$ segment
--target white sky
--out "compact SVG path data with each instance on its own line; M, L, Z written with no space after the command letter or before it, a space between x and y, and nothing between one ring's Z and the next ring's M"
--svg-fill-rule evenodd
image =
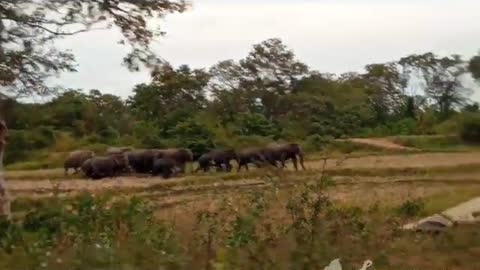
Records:
M360 71L366 64L391 61L410 54L431 51L441 55L457 53L469 58L480 50L480 1L476 0L212 0L193 0L193 8L186 13L167 16L163 26L168 35L156 42L155 48L158 54L175 65L186 64L195 67L208 67L221 60L242 58L247 54L252 45L272 37L279 37L297 54L298 58L315 69L324 72L342 73L349 71ZM54 82L69 88L97 89L125 97L129 96L134 85L148 81L148 73L129 73L120 63L127 50L116 43L120 34L110 31L98 31L72 37L59 42L62 47L72 49L76 55L79 65L79 72L62 76ZM480 90L477 89L475 99L480 100Z

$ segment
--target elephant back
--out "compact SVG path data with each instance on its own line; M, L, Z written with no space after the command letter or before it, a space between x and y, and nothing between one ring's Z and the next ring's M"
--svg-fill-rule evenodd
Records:
M81 150L70 152L66 159L64 164L66 168L71 167L81 167L84 162L89 159L94 157L95 156L94 152L91 151Z

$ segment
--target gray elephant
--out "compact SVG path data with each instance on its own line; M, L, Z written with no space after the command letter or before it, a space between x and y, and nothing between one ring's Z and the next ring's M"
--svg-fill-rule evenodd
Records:
M175 177L176 173L176 166L177 164L175 160L168 158L156 158L153 164L152 172L152 176L156 176L160 175L165 179L167 179L171 177Z
M285 168L285 161L291 159L293 163L295 170L298 171L298 160L303 170L306 170L304 163L304 154L301 148L298 144L290 143L273 143L268 145L263 149L263 153L266 160L271 164L277 167L277 162L281 162L282 168Z
M142 150L136 150L124 153L127 159L128 164L133 171L137 173L148 174L152 173L153 165L154 161L157 155L157 153L156 155L157 150L150 149L146 149Z
M108 177L113 177L117 175L125 169L126 163L125 156L121 155L115 155L117 156L99 157L94 157L85 161L81 167L86 177L91 178L96 180Z
M265 149L256 147L254 148L247 148L242 150L238 152L238 161L239 161L237 173L238 171L239 173L243 166L248 171L249 169L248 164L252 163L256 165L258 167L260 167L267 162L267 161L264 155L264 150Z
M231 160L235 160L239 163L238 157L234 149L216 149L218 150L213 150L208 153L201 156L198 161L199 165L195 172L202 170L205 172L209 171L211 166L215 166L219 172L223 170L230 171L232 170Z
M90 151L80 150L72 152L71 152L66 159L64 163L65 176L66 174L67 176L69 169L74 169L76 174L85 161L95 156L94 152Z
M176 165L175 166L179 168L181 173L185 173L186 169L186 163L188 162L192 162L193 160L193 152L188 149L176 148L173 148L169 149L163 149L155 150L156 158L165 158L170 159L174 161Z

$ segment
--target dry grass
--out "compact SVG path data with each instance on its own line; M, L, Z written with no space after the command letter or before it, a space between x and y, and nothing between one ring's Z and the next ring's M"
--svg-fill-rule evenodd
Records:
M436 236L405 233L392 233L392 226L399 226L408 220L394 220L401 223L392 223L393 209L410 199L422 199L425 203L425 214L435 213L480 195L480 153L459 153L393 155L360 157L343 160L339 159L327 161L326 172L332 176L336 185L328 191L333 203L341 207L357 207L364 210L362 218L372 222L369 233L375 238L372 245L349 247L347 238L340 237L335 244L343 253L331 255L341 257L347 263L359 266L364 259L374 259L375 269L480 269L478 258L480 239L477 228L468 227L456 228L444 235ZM54 194L72 195L82 191L118 193L118 197L141 196L156 204L157 208L155 215L158 219L173 223L182 245L188 249L196 249L194 240L197 232L197 214L203 211L216 209L227 204L233 205L237 212L249 207L248 196L260 190L277 191L267 215L267 221L276 224L286 224L290 220L285 210L285 204L300 184L318 178L323 167L323 161L317 160L307 162L309 170L304 172L256 170L239 174L232 173L189 175L185 177L166 181L159 178L143 178L129 177L95 182L75 179L50 178L58 181L42 180L35 180L35 172L10 172L8 184L15 196L31 198L32 196L50 197ZM278 247L278 260L288 260L288 251L290 244L286 238ZM56 176L62 171L41 171L41 177ZM25 210L32 202L26 202L22 206ZM22 198L15 204L20 205ZM232 213L226 213L228 219ZM376 212L369 212L376 208Z

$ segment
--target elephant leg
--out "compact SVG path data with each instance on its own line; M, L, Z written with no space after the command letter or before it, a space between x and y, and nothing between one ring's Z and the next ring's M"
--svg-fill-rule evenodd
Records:
M276 160L271 159L270 161L269 159L269 162L273 167L278 168L278 165Z
M219 172L223 171L224 169L223 168L223 164L221 163L215 163L216 171Z
M67 176L68 174L69 168L65 167L64 170L64 175Z
M237 173L241 171L241 169L244 165L244 164L241 160L238 165Z
M293 165L296 171L298 171L297 159L294 155L292 158Z
M304 157L303 153L299 153L299 161L301 166L303 170L307 170L306 169L304 165Z
M227 161L225 164L227 173L228 172L231 172L233 167L230 162L231 161Z
M282 167L283 168L287 167L286 166L285 163L286 159L286 155L284 154L281 155L281 161L280 159Z

